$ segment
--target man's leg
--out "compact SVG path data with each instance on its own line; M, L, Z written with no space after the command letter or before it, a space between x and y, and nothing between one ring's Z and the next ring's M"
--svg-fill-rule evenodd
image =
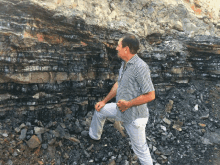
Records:
M138 121L138 119L133 122L129 124L124 124L124 126L130 138L132 146L132 148L134 152L138 157L142 165L153 165L152 159L150 153L146 140L145 128L146 126L147 120L146 118L146 123L144 124Z
M102 135L103 128L106 118L115 118L117 113L116 105L117 107L116 103L109 103L105 105L99 112L95 110L90 127L89 131L89 135L92 139L97 140L99 140L101 137L101 133Z

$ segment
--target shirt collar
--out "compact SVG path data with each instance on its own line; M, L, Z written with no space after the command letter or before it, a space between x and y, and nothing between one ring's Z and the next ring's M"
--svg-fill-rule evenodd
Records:
M131 63L132 64L136 62L138 58L138 55L136 53L127 63L127 64ZM124 63L125 63L125 62L124 61Z

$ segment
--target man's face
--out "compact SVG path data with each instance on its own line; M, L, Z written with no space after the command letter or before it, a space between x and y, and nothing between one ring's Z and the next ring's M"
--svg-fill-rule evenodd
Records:
M118 57L122 59L124 59L125 55L126 57L125 51L126 47L122 48L122 40L120 39L118 43L118 45L116 49L118 52Z

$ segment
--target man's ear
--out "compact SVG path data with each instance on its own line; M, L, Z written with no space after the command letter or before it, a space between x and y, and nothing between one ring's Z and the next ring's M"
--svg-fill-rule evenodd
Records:
M126 46L126 52L129 53L130 53L130 50L128 46Z

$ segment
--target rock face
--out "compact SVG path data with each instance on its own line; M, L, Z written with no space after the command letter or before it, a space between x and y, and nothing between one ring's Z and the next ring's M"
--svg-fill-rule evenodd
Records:
M0 157L0 162L11 162L19 155L23 158L29 151L39 155L41 149L49 153L47 164L52 158L57 157L57 162L95 164L103 162L118 164L132 162L133 158L130 149L121 144L129 144L125 139L120 139L117 133L118 143L113 144L115 131L110 123L106 126L108 130L104 135L110 135L109 140L104 140L101 146L87 146L86 136L91 120L94 104L107 94L116 80L121 62L117 56L116 48L118 40L127 32L136 34L139 38L141 43L141 49L138 54L150 66L152 78L156 91L157 99L149 104L151 115L149 127L148 138L149 144L155 163L166 164L178 164L182 162L191 164L201 163L205 159L204 155L211 157L208 153L213 149L212 145L219 145L219 141L214 139L219 136L219 110L220 46L218 18L215 13L204 13L205 2L199 1L143 1L139 0L127 1L91 1L63 0L49 1L27 0L21 1L12 0L8 1L0 1L0 122L0 146L4 151ZM108 152L97 157L100 147L106 146L110 146ZM199 156L195 159L197 151L195 145L198 145L202 152L198 152ZM121 156L118 151L125 147L125 151ZM60 147L62 151L56 151L54 147ZM32 164L37 162L33 157ZM11 140L10 147L6 144ZM173 157L170 153L176 153ZM40 165L42 160L37 161ZM18 146L17 150L13 149ZM120 146L117 150L116 146Z
M42 109L56 109L67 104L70 109L74 103L76 109L74 113L79 112L81 116L86 114L88 109L98 100L108 92L114 82L117 78L117 73L120 66L120 61L117 57L115 48L120 37L125 34L124 31L87 24L85 20L79 17L66 17L59 15L54 11L47 10L36 4L26 1L19 3L15 1L8 2L2 1L1 30L1 37L0 46L1 50L0 87L2 91L1 98L3 109L7 110L18 109L28 109L33 110ZM175 34L160 33L154 30L152 34L140 35L141 45L142 48L139 54L150 66L154 83L158 87L158 91L166 89L166 86L173 86L177 83L187 83L192 79L211 79L215 80L219 79L219 39L208 36L198 36L191 38L186 37L187 32L180 32L176 31ZM30 11L26 8L34 8ZM3 8L6 4L7 8Z
M115 29L133 32L141 36L144 36L152 34L156 32L163 34L172 29L185 32L188 34L192 33L206 35L213 35L218 31L213 27L218 26L219 16L220 2L217 0L179 0L181 1L173 0L162 0L164 1L156 0L134 0L130 1L122 0L105 0L101 1L93 0L94 1L86 0L81 1L77 0L68 1L70 0L52 0L48 1L32 0L32 2L36 3L44 8L56 11L55 16L63 16L67 17L71 21L72 17L78 16L84 19L87 24L94 25L98 25L107 28Z

